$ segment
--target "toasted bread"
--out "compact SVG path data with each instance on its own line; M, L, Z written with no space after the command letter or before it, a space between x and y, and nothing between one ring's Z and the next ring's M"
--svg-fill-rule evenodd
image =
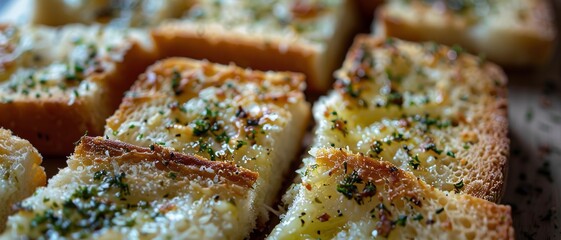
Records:
M34 0L32 17L31 19L32 23L54 26L76 23L92 24L93 23L106 24L118 27L147 27L154 26L168 19L181 17L189 8L193 4L194 0L126 0L122 1L102 0L75 1L55 0Z
M314 146L344 148L392 163L401 169L409 171L429 184L441 190L461 192L491 201L499 201L503 191L509 149L506 88L507 80L500 67L458 50L433 43L418 44L394 39L383 39L360 35L356 40L348 55L342 68L336 72L335 90L326 97L322 97L314 107L314 117L317 123Z
M44 155L65 155L71 153L74 143L87 132L92 135L102 135L105 119L110 116L119 105L123 93L149 64L154 61L157 55L147 34L139 31L124 31L93 26L86 27L78 25L68 26L59 29L43 27L18 27L4 24L0 29L0 38L6 39L0 46L0 122L0 126L10 129L20 136L28 140Z
M309 165L303 171L302 183L297 185L298 194L280 223L269 236L269 239L514 239L514 233L510 207L496 204L473 196L444 192L434 188L410 173L402 170L388 162L372 159L361 154L353 154L340 149L329 148L317 150L313 166Z
M255 184L258 174L225 162L213 162L197 156L178 153L156 145L150 148L143 148L116 141L100 138L84 137L68 161L68 167L61 169L59 173L49 180L49 185L37 190L35 194L22 202L17 213L9 218L6 230L0 239L33 238L55 239L60 238L125 239L133 238L146 239L156 238L203 239L240 239L243 235L242 231L250 226L252 208L249 201L251 194L248 190Z
M42 161L42 157L38 152L28 141L12 135L11 131L0 128L0 203L0 231L4 230L6 219L12 211L12 206L16 203L31 195L37 187L45 185L46 181L46 175L44 170L40 165Z
M283 176L300 150L302 138L310 118L310 107L303 96L304 78L302 74L286 72L262 72L243 69L232 65L228 66L182 58L173 58L161 61L150 67L133 86L114 115L107 120L105 135L109 138L119 140L141 146L157 144L190 154L198 154L210 160L231 162L258 173L259 177L254 187L250 189L252 206L260 223L264 223L268 217L267 207L273 204L283 181Z
M450 1L395 0L387 2L385 6L380 7L377 16L379 26L374 30L383 35L416 41L434 41L449 45L458 44L474 53L483 55L495 62L510 67L533 66L541 65L548 61L552 55L556 32L553 22L553 13L549 1L543 0L480 1Z
M207 59L211 61L226 64L233 62L240 66L263 70L290 71L305 73L308 83L308 90L325 91L332 81L332 74L343 57L346 42L350 40L357 26L357 15L354 10L354 3L350 0L309 1L289 0L257 1L224 1L200 0L191 8L187 17L183 20L169 23L155 29L152 34L157 45L165 56L180 56L198 59Z

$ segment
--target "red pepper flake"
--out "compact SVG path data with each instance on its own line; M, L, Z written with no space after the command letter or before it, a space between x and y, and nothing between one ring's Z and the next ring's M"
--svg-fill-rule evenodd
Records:
M323 214L317 218L320 222L324 222L329 221L330 217L331 216L327 213L325 213Z
M303 183L303 184L308 191L311 191L312 189L312 188L311 184L307 183Z

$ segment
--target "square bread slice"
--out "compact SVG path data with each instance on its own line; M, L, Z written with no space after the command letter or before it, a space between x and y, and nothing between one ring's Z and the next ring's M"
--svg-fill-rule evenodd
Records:
M118 27L147 27L154 26L168 19L181 17L189 8L194 2L194 0L122 0L118 1L112 0L80 0L76 1L60 0L33 0L33 12L31 18L32 23L54 26L58 26L73 23L79 23L90 24L95 23L106 24Z
M308 83L308 89L314 91L326 91L331 84L333 71L339 66L347 44L358 25L358 16L354 8L354 0L312 0L308 1L296 0L253 1L249 0L230 1L198 0L183 20L164 24L152 32L155 42L165 56L178 56L209 60L215 62L225 64L233 62L240 66L263 70L288 71L305 73Z
M329 148L317 150L314 163L302 171L302 183L295 186L297 193L294 201L280 223L267 238L272 239L514 239L514 233L510 207L496 204L482 199L467 195L444 192L429 185L410 173L402 170L387 162L347 152L341 149Z
M41 166L42 158L38 152L28 141L12 135L11 131L0 128L0 219L0 233L5 227L6 220L12 211L12 206L23 199L28 197L34 192L37 187L45 185L46 181L46 174L44 170Z
M414 43L391 38L385 39L362 35L357 37L341 69L336 72L337 81L332 92L318 101L313 112L317 124L314 147L327 147L346 148L351 151L392 163L403 170L409 171L429 184L441 190L461 192L495 202L501 198L505 180L507 158L509 150L506 87L507 80L500 67L455 49L433 43Z
M10 129L20 136L30 141L44 155L65 155L71 153L74 143L86 132L93 135L102 135L105 119L110 116L118 106L124 92L145 68L156 59L156 52L147 33L130 30L125 31L92 26L71 25L61 28L4 25L0 27L0 113L0 126Z
M546 63L552 55L556 33L552 7L548 0L519 0L497 1L435 1L413 0L391 0L378 9L375 31L385 36L395 37L415 41L434 41L448 45L458 44L474 53L480 54L499 64L511 67L536 66Z
M0 239L58 239L62 238L73 239L205 239L240 239L251 229L252 213L250 198L252 194L250 190L255 183L259 174L225 162L207 160L198 156L181 154L156 145L146 149L121 142L100 138L84 137L67 162L68 166L50 179L47 187L39 188L32 197L25 199L20 205L17 213L9 217L6 230Z
M114 115L107 120L106 137L146 147L155 144L165 146L187 154L196 154L212 161L223 161L232 163L258 173L259 177L253 188L248 190L251 195L251 208L260 224L268 219L268 207L276 202L278 193L292 160L300 153L302 139L311 117L310 107L303 97L304 79L303 74L287 72L264 72L248 70L231 65L223 65L183 58L171 58L159 62L150 67L133 86Z

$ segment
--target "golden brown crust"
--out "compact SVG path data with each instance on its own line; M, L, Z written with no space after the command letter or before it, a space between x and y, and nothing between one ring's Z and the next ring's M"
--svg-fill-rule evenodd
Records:
M91 109L82 101L77 101L72 105L68 105L68 101L63 100L55 101L16 101L9 103L0 103L0 111L5 114L0 115L0 125L13 131L17 134L33 143L42 154L49 156L62 156L71 152L73 147L73 143L85 134L99 135L103 133L103 126L102 124L104 117L110 115L109 111L104 112L103 116L99 116L100 109Z
M175 171L190 176L204 177L212 180L216 175L226 179L232 183L247 188L251 188L257 179L259 174L243 168L235 166L234 164L217 161L210 161L204 158L194 155L188 155L173 151L155 144L150 148L145 148L136 146L119 141L104 139L100 137L86 137L81 138L79 145L75 149L75 156L82 157L107 160L116 159L127 162L148 161L153 161L157 162L156 167L171 171Z
M261 70L286 71L302 72L306 74L310 90L317 91L323 91L328 88L329 84L323 77L327 77L316 66L321 55L316 46L300 42L293 43L282 41L272 41L266 38L252 37L216 30L212 32L208 29L202 33L198 26L185 23L179 25L164 25L152 31L152 35L158 48L164 57L180 56L198 59L207 59L215 63L227 64L233 62L242 67L249 67Z

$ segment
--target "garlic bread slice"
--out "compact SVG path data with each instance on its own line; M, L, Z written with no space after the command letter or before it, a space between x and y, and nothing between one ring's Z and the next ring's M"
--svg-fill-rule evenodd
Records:
M183 19L164 24L152 31L157 45L165 56L177 56L204 59L223 64L233 62L240 66L263 70L305 72L309 90L320 92L327 90L332 82L332 73L339 66L348 42L356 31L359 17L355 8L353 0L282 0L260 1L247 0L231 1L197 0Z
M208 160L198 156L181 154L156 145L146 149L117 141L98 138L84 137L76 148L74 154L67 160L68 166L48 181L48 186L38 189L35 194L22 202L17 213L9 218L6 231L0 238L5 239L30 238L35 239L83 238L94 239L176 239L240 239L251 226L252 219L250 198L252 193L248 190L255 184L258 174L229 163Z
M432 43L413 43L390 38L386 39L374 38L365 35L357 37L342 68L336 72L335 88L328 96L322 97L314 107L314 117L317 123L314 146L343 148L388 162L415 175L440 190L461 192L491 201L499 201L504 186L509 142L507 135L508 127L506 89L506 77L499 67L459 50Z
M155 144L171 148L183 153L199 155L211 161L220 161L229 162L258 173L259 177L250 192L255 219L259 218L259 223L264 223L268 218L268 208L277 200L278 192L291 163L299 153L302 139L310 118L310 107L303 96L304 79L302 74L286 72L262 72L240 68L234 65L223 65L183 58L171 58L156 63L147 70L128 92L118 111L106 121L106 137L146 147Z
M119 105L123 93L137 77L157 56L148 34L132 30L123 31L95 26L88 27L77 25L55 28L27 26L1 25L0 30L0 113L0 126L12 130L16 134L30 141L44 155L55 155L62 156L71 153L74 143L87 132L92 135L102 135L104 122Z

